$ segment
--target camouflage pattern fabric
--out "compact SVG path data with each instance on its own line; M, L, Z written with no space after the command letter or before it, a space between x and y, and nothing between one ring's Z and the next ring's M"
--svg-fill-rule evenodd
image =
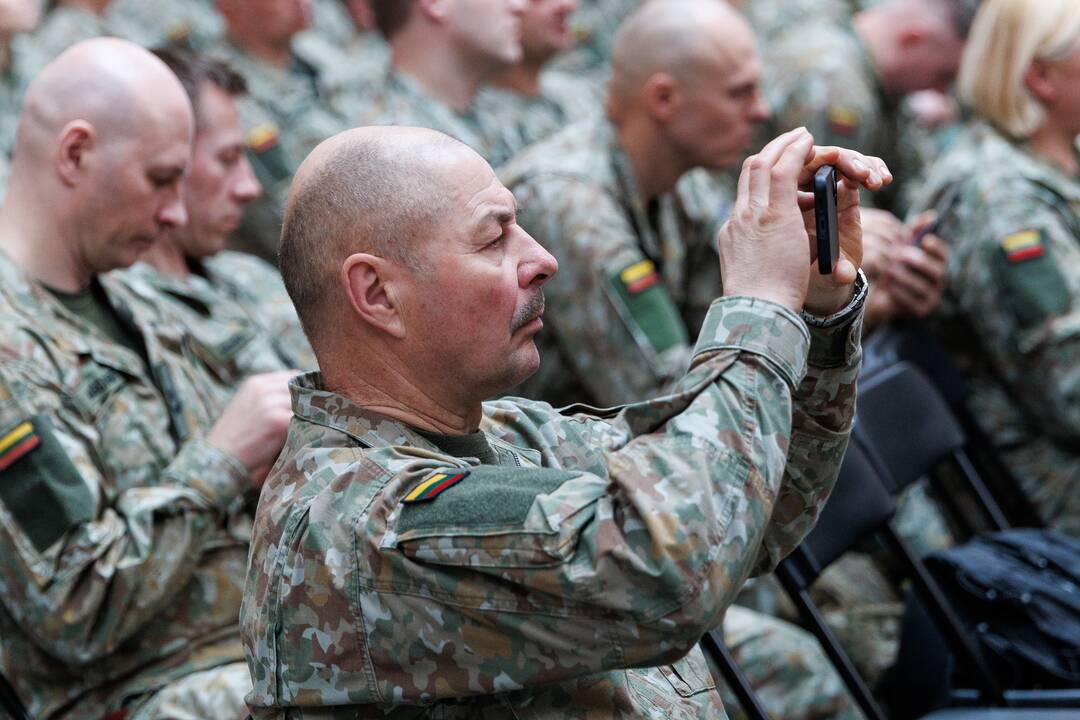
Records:
M147 299L150 304L165 307L168 313L181 322L183 330L197 340L203 351L199 359L215 372L220 382L236 387L249 375L293 368L312 369L316 367L315 359L276 269L255 257L241 253L226 252L222 258L210 258L205 264L205 276L194 273L187 278L178 278L160 273L150 266L140 263L115 275L132 293Z
M261 197L247 206L243 223L232 239L233 248L257 255L270 262L275 262L285 202L294 172L305 157L323 140L345 129L355 111L356 97L346 88L327 84L327 58L311 59L297 55L289 68L274 67L248 54L232 43L224 42L212 53L227 62L246 79L249 93L235 99L246 138L251 162L264 191Z
M331 85L341 87L352 87L354 92L367 97L384 77L389 65L389 46L377 31L359 31L341 0L314 0L312 26L294 39L301 56L324 56L329 59L324 64Z
M747 0L741 4L742 11L752 26L761 42L767 44L790 31L796 30L805 24L826 21L842 23L849 22L852 11L851 3L847 0Z
M674 192L657 198L653 214L642 199L632 169L611 125L603 118L571 127L528 149L500 171L501 180L519 199L519 223L560 261L560 270L546 285L546 331L537 337L542 359L540 371L520 388L519 393L559 405L577 402L608 406L651 397L666 390L687 371L693 340L711 300L721 293L714 232L730 206L706 200L708 192L689 192L708 180L691 176Z
M625 406L602 417L561 412L544 403L512 398L485 403L478 440L496 456L497 465L449 455L412 429L321 388L318 373L293 380L294 417L285 449L268 478L260 500L241 625L255 689L249 699L255 718L413 717L474 718L725 718L697 642L702 632L715 626L748 575L769 570L808 532L833 483L849 434L860 353L861 307L850 310L832 327L810 329L788 309L753 298L717 299L705 319L689 371L667 397Z
M245 720L248 716L248 711L244 698L251 689L250 675L245 663L237 662L189 675L171 683L129 710L126 720Z
M1080 454L1076 449L1080 428L1076 395L1080 386L1080 364L1076 357L1075 338L1080 316L1080 181L1057 170L1025 144L1011 141L985 124L974 123L930 173L930 182L941 191L937 197L924 198L927 206L941 208L940 236L952 247L948 288L938 314L944 341L971 382L970 408L1047 525L1074 536L1080 534Z
M610 59L616 32L623 21L641 4L641 0L580 0L578 7L571 19L572 30L577 40L573 49L559 55L552 63L553 68L570 73L586 80L599 92L603 90L610 73Z
M101 281L115 310L141 331L149 364L66 311L48 292L28 281L10 260L0 254L0 634L4 639L3 670L35 718L97 718L131 698L193 673L241 660L237 621L251 524L246 468L203 438L232 392L184 356L195 341L181 333L171 319L146 313L144 303L106 276Z
M503 134L489 135L482 124L475 106L464 112L456 111L438 99L427 94L415 79L403 73L390 69L378 90L364 110L358 116L358 125L397 125L430 128L444 133L466 144L482 156L493 166L498 166L510 157L512 150Z
M225 34L225 24L214 5L214 0L112 0L106 12L106 21L113 34L151 48L166 45L175 45L201 51L211 48L221 41Z
M539 95L528 97L508 89L492 86L484 86L477 95L474 106L477 120L487 136L503 135L502 144L507 150L508 157L578 121L598 115L602 112L602 99L588 82L567 73L550 71L541 74Z

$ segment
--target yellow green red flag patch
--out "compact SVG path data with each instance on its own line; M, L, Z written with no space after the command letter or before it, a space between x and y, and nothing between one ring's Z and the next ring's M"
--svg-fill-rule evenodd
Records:
M246 140L248 147L253 151L257 153L262 153L276 146L278 143L280 132L278 128L274 123L268 122L264 122L254 127L247 133Z
M646 259L638 262L621 271L619 276L627 291L631 295L635 295L658 283L660 279L654 264L651 260Z
M0 440L0 471L5 470L22 458L40 446L41 440L35 431L32 422L26 420L4 435Z
M414 503L432 500L447 489L459 482L471 473L467 470L454 469L437 472L419 484L405 496L404 503Z
M1004 238L1001 242L1001 247L1005 252L1007 261L1014 263L1020 262L1042 256L1044 252L1041 233L1035 229L1012 234Z
M831 132L849 136L854 134L857 130L860 122L860 113L854 108L839 106L834 106L829 109L828 114L828 125Z

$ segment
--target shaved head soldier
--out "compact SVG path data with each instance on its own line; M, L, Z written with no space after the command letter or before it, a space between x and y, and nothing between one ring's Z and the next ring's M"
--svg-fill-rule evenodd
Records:
M261 375L236 388L222 384L199 359L211 349L179 331L177 322L103 273L132 264L159 236L188 222L180 188L190 161L194 118L184 87L160 60L126 40L98 39L80 43L56 58L30 85L21 115L9 193L0 211L0 633L4 637L3 670L35 718L127 718L192 717L239 720L250 681L241 660L237 621L250 522L247 493L257 491L282 443L287 412L286 374Z
M770 568L802 538L828 493L845 447L853 406L862 297L852 284L859 260L858 184L880 185L866 157L814 146L804 130L781 137L745 168L733 221L720 233L720 266L727 293L711 306L684 378L662 400L633 403L603 416L563 414L545 403L519 399L484 402L533 373L540 361L533 339L543 326L544 286L557 273L556 261L516 223L516 200L475 152L439 133L411 128L359 128L327 140L301 166L287 206L281 254L282 271L322 370L293 381L294 414L289 440L261 495L241 622L255 689L248 701L257 720L348 716L486 718L521 716L639 718L663 711L672 720L725 717L697 640L719 620L749 573ZM811 252L796 188L826 161L840 167L843 269L834 284L811 280ZM836 314L824 327L807 327L805 307Z

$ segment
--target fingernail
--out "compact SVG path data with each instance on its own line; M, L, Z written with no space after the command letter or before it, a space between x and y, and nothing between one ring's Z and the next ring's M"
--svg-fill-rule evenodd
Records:
M861 172L869 172L869 168L863 163L857 159L853 159L852 164L856 171Z

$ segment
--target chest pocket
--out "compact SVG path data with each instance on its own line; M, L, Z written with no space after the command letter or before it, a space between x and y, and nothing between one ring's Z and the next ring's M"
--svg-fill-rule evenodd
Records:
M196 359L222 381L227 383L239 380L251 370L244 361L245 352L251 345L256 336L254 329L235 323L214 323L214 328L209 324L185 335L184 342L187 352Z
M715 683L707 666L703 655L695 649L682 659L673 664L661 667L660 670L676 692L683 697L689 697L704 692L715 690Z

